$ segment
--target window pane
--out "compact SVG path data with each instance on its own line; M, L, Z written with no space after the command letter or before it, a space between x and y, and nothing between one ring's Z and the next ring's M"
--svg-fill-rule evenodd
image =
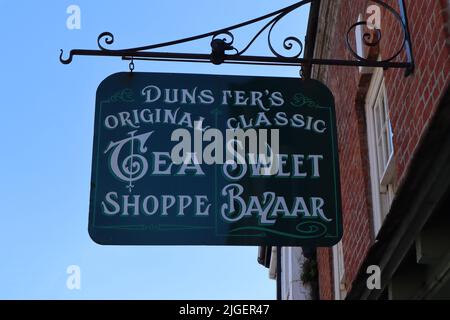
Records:
M379 110L379 103L378 99L375 103L374 108L375 127L375 137L378 141L378 139L380 136L380 130L381 126Z
M382 154L382 142L380 139L377 144L377 148L376 152L377 154L378 170L378 175L377 180L379 181L384 171L383 159Z
M393 132L390 120L388 122L388 138L389 156L391 156L392 155L394 150L393 149Z
M382 88L381 87L380 92L378 99L381 105L381 113L382 119L381 117L382 124L385 124L386 122L386 109L387 109L385 101L385 95L384 88Z
M376 90L378 90L375 95L369 96L376 99L370 103L371 107L370 112L372 116L367 119L372 122L370 127L372 131L372 141L369 142L369 147L373 153L371 157L372 182L378 184L377 188L374 185L374 200L377 204L375 214L383 221L390 208L392 202L394 189L392 185L393 181L391 181L394 177L391 173L387 171L389 162L394 152L393 141L393 130L390 122L386 90L382 79L381 79Z
M387 165L389 158L389 149L387 139L388 138L386 134L388 132L387 127L384 129L383 140L383 160L384 158L383 172L384 172L387 166Z

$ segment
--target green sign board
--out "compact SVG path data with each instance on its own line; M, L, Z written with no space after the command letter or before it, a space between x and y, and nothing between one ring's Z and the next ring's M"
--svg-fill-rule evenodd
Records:
M327 87L317 81L286 78L152 73L117 73L106 78L98 87L96 101L89 225L89 234L96 243L107 245L268 245L291 246L332 246L341 239L342 230L338 155L335 120L334 99Z

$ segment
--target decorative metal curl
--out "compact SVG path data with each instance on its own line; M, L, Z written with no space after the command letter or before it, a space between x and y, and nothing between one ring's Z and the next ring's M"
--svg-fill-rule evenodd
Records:
M100 34L97 39L97 44L100 49L103 50L107 51L110 50L102 45L102 41L103 41L108 45L112 45L114 42L114 36L112 33L108 32L104 32Z
M233 44L234 40L234 36L231 32L227 31L223 31L221 32L216 34L212 36L212 41L219 40L223 41L226 44L231 46ZM226 36L223 38L219 39L220 36ZM228 39L226 38L227 36L228 38Z
M267 42L270 50L275 57L282 58L296 58L300 57L303 52L304 47L302 41L298 38L294 36L289 36L284 39L283 44L283 48L289 51L293 49L295 42L299 48L298 52L290 56L286 56L280 53L276 50L272 44L272 32L274 28L281 19L288 14L298 8L296 7L289 10L278 13L275 17L265 24L249 42L241 51L237 50L236 56L242 56L252 45L267 28L269 28L269 30L267 38Z
M238 55L239 51L233 46L234 39L234 35L230 32L226 31L228 32L223 32L219 34L214 35L210 44L212 49L211 56L211 63L218 65L223 63L226 56L226 51L234 50ZM221 35L226 37L219 38Z
M374 2L383 7L394 16L396 20L400 23L403 34L403 40L400 49L391 56L385 59L379 60L368 59L359 55L354 49L351 44L351 35L355 30L359 26L367 26L369 22L365 21L361 21L354 24L349 28L346 34L346 43L347 47L350 52L357 60L365 62L371 62L375 61L383 63L387 63L392 61L396 59L403 51L408 40L408 32L407 27L402 18L395 10L395 9L383 2L379 0L369 0ZM375 38L373 42L372 34L368 32L364 32L362 39L364 45L370 47L374 47L378 46L381 42L382 38L382 34L380 29L374 29L376 33Z
M271 51L276 57L283 58L296 58L300 57L303 52L303 48L304 48L303 44L301 40L294 36L290 36L285 38L283 42L283 48L289 51L293 49L295 43L297 44L299 49L297 53L293 55L288 57L281 54L277 51L274 48L271 40L272 32L277 23L286 15L291 12L290 11L285 13L284 13L277 17L272 24L269 30L268 37L268 44Z

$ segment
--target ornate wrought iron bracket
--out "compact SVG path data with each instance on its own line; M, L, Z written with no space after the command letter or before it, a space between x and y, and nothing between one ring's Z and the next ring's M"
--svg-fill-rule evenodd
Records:
M235 25L203 34L173 41L126 49L113 49L106 47L114 44L114 35L109 32L102 33L98 36L97 43L100 50L93 50L77 49L71 50L68 57L64 58L64 53L61 49L60 62L67 65L72 62L74 56L116 56L126 60L182 61L187 62L211 62L217 65L224 63L290 66L323 65L358 66L366 67L401 68L406 69L406 76L414 71L414 63L411 40L404 0L399 0L400 13L381 0L369 0L383 8L397 20L403 34L403 41L398 51L392 56L381 60L377 57L373 59L360 56L351 44L351 33L358 26L367 26L367 21L361 21L354 24L349 28L345 38L347 48L355 60L327 59L317 59L313 57L302 57L304 44L297 36L288 36L282 42L284 51L288 54L283 54L273 46L272 37L272 31L279 21L290 13L303 6L321 0L304 0L290 6L257 18ZM211 38L211 53L192 53L160 52L154 50L207 38ZM267 21L261 29L253 37L244 48L240 50L234 46L234 36L232 32L243 27L257 23L263 21ZM267 30L267 44L273 56L253 56L245 54L254 42ZM376 40L369 32L363 34L363 45L372 47L379 45L382 39L381 30L375 30ZM402 56L406 56L406 61L398 61Z

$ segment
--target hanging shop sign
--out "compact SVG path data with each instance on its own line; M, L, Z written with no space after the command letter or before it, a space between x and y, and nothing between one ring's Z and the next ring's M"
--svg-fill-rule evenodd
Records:
M97 87L89 223L89 234L96 243L108 245L267 245L290 246L332 246L342 238L339 172L335 118L334 99L329 89L318 81L284 78L181 74L146 73L116 73L107 78Z

